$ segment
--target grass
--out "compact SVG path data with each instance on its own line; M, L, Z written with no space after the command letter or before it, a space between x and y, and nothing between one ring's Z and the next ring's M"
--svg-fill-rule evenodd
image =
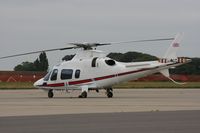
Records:
M200 82L189 82L183 85L178 85L172 82L127 82L114 86L114 88L200 88Z
M112 88L200 88L200 82L188 82L187 84L181 85L174 84L173 82L126 82L118 85L116 85ZM1 90L6 89L34 89L33 84L32 82L0 82L0 88Z
M0 89L34 89L33 83L31 82L0 82Z

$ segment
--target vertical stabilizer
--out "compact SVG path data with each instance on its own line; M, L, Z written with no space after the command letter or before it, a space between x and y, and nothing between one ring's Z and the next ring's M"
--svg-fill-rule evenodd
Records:
M180 47L180 42L183 37L183 34L179 34L181 33L177 34L175 38L168 49L163 58L168 59L166 60L177 59L177 54L176 56L177 51Z

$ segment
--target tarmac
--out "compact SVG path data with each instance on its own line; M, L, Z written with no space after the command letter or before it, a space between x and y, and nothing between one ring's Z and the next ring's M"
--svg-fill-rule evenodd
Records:
M200 111L173 111L161 112L142 112L120 113L116 113L84 114L60 115L31 116L6 117L0 117L0 132L3 133L199 133L200 129Z
M94 91L89 93L87 98L77 98L80 93L78 90L71 93L61 92L55 92L55 97L51 99L47 98L47 92L40 90L0 90L0 132L11 133L56 133L54 132L65 133L67 132L74 133L80 132L85 133L134 133L132 132L142 133L199 133L200 129L200 89L118 89L114 90L114 98L107 98L104 90L97 93Z
M71 93L61 92L55 92L54 98L51 99L47 98L47 92L40 90L0 90L0 117L5 116L23 116L46 115L69 114L101 113L108 113L131 112L141 112L164 111L192 110L200 110L200 89L114 89L114 98L107 98L103 90L98 93L94 91L89 92L88 97L83 99L78 97L81 91L75 91Z

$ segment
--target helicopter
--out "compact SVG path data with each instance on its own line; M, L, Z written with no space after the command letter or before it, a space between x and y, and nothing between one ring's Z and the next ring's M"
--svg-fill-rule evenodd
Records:
M172 81L177 84L185 84L174 81L171 77L170 78L169 69L191 62L191 59L183 57L177 57L176 53L180 46L180 42L182 38L182 34L178 34L173 38L167 38L144 40L140 40L123 42L111 43L69 43L69 47L50 49L44 50L25 53L21 54L17 54L9 56L0 57L2 59L25 55L38 53L43 52L47 52L59 50L65 50L81 48L81 51L78 51L72 59L61 63L54 66L52 70L48 72L45 76L37 81L33 84L36 88L44 90L48 92L48 97L53 99L54 95L54 91L59 90L63 90L67 92L71 90L77 90L81 91L79 98L87 98L88 92L94 90L97 92L102 89L106 91L107 98L113 98L113 90L112 86L126 81L135 80L139 78L147 76L159 72ZM97 50L96 47L116 44L125 43L145 42L154 41L165 41L168 40L173 40L168 49L163 57L159 59L154 61L134 62L129 63L119 62L108 57L106 55L103 51Z

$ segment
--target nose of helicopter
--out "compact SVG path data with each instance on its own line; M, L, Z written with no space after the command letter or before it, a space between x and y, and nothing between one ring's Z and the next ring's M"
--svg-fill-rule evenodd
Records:
M40 79L36 81L33 85L35 88L40 88L43 84L43 79Z

